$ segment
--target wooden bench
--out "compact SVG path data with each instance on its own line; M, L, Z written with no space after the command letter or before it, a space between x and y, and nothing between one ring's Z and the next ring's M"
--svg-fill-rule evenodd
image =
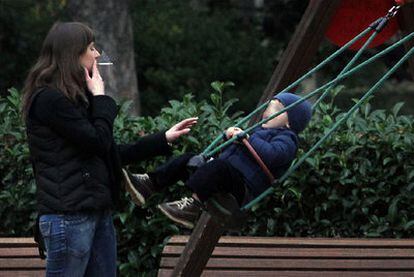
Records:
M0 238L0 276L45 276L45 260L40 259L38 250L37 245L32 238Z
M350 276L354 277L365 276L414 276L414 240L402 239L356 239L312 238L279 238L249 237L224 237L220 238L203 272L202 276L323 276ZM188 236L173 236L163 250L158 276L170 276L189 238Z

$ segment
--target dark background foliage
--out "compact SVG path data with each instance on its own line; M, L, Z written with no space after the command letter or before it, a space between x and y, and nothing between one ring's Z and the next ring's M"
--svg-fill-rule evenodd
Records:
M236 86L227 92L229 96L241 99L233 108L248 111L255 107L273 71L280 59L307 5L307 1L293 0L264 1L263 7L259 8L246 4L253 1L209 0L186 1L152 0L130 1L129 8L133 24L135 60L143 115L156 115L168 100L181 98L188 93L193 93L197 100L208 98L209 84L215 80L232 80ZM0 1L0 63L0 95L6 96L10 87L21 89L28 71L37 57L46 33L55 21L70 21L66 7L66 1L33 1L29 0L11 1ZM400 48L344 83L351 89L336 100L339 107L348 107L350 98L361 95L367 87L380 77L385 71L405 50ZM413 85L405 81L409 78L406 66L393 75L392 79L379 95L382 101L373 101L374 108L391 108L393 104L399 101L407 102L402 111L404 113L411 113L414 102L412 93ZM307 91L334 77L345 65L355 52L348 51L311 78L311 82L298 89ZM315 64L334 51L336 47L325 40L314 60ZM367 58L385 46L370 50L361 59ZM390 96L393 101L387 101Z

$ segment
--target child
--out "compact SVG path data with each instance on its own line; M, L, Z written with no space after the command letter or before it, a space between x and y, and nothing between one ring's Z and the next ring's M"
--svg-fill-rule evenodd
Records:
M196 169L194 173L190 175L186 166L193 154L185 154L171 160L159 167L153 172L146 174L131 174L125 171L126 188L131 194L134 201L139 205L144 204L151 194L175 183L180 180L185 181L185 185L191 189L193 193L192 197L185 197L177 201L160 204L158 207L167 217L183 226L191 229L198 218L204 202L216 192L231 193L236 199L240 205L257 196L271 185L270 181L257 162L245 146L239 143L234 143L229 146L216 158ZM293 108L268 121L255 129L253 133L247 138L249 142L275 177L280 177L288 168L295 157L297 151L298 135L307 125L311 117L311 105L307 100ZM265 118L281 110L285 107L302 98L290 93L280 93L275 96L264 112L262 118ZM243 131L236 127L231 127L226 130L227 140Z

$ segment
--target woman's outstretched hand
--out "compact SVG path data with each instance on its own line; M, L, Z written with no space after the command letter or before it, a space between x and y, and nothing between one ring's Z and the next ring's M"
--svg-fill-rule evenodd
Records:
M166 136L167 142L171 143L181 136L188 133L191 129L191 127L197 123L198 117L191 117L193 118L189 118L185 119L171 127L165 134Z
M97 64L95 60L92 67L92 78L89 74L88 69L84 68L85 72L85 77L87 86L93 95L103 95L105 94L104 87L104 83L97 67Z

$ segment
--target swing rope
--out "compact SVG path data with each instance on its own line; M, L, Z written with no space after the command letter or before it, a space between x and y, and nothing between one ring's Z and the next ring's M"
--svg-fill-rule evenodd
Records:
M266 118L261 120L255 124L248 128L237 136L233 137L226 141L221 144L214 149L208 152L203 152L203 156L206 158L209 158L216 154L217 152L226 147L233 142L239 138L239 137L249 133L250 131L264 123L276 117L294 107L317 94L329 87L336 84L354 74L358 71L390 52L394 49L398 47L402 44L414 37L414 32L411 33L392 45L378 53L372 57L353 68L332 80L324 85L309 93L303 97L299 100L289 105L278 112L273 114ZM222 136L219 137L222 138Z
M203 154L204 158L209 158L213 156L218 152L232 143L240 137L248 133L255 128L268 121L276 117L294 107L310 98L319 93L323 90L345 79L354 74L358 71L370 64L379 58L385 55L402 44L414 37L414 31L402 39L391 46L382 51L350 70L334 79L310 93L305 96L301 99L287 106L280 111L260 121L252 126L248 128L237 136L231 138L226 141L209 152Z
M344 68L339 74L338 76L342 75L343 74L348 71L359 58L375 38L380 32L384 29L391 18L395 17L400 8L400 6L393 6L388 12L386 16L380 18L371 24L370 27L373 31L372 35L369 38L354 56L352 59ZM332 87L328 87L320 97L314 104L312 107L313 111L327 95Z
M272 185L276 180L268 168L252 146L251 145L246 138L243 138L242 141L253 157L268 177ZM356 54L352 59L343 69L338 75L338 77L342 75L350 69L374 39L380 31L376 27L373 33ZM325 89L322 95L317 100L312 107L312 111L318 106L327 95L330 91L333 86L333 84ZM304 160L310 155L308 154L303 155L306 156ZM292 173L298 166L298 165L293 168ZM297 164L302 164L301 159Z
M282 183L308 158L310 154L314 152L319 146L329 138L331 134L339 128L362 104L364 104L367 99L376 92L379 87L392 75L400 66L414 54L414 46L383 76L368 92L367 91L364 95L339 121L335 123L333 127L326 132L326 133L309 151L304 154L298 162L293 164L286 172L282 177L277 180L277 183ZM244 210L250 208L256 204L266 196L270 194L274 190L273 185L256 198L242 208Z
M347 72L355 63L370 44L378 34L378 31L374 31L374 32L365 43L358 51L354 57L352 59L343 69L338 75L339 76L340 76ZM328 86L324 91L320 97L315 102L312 107L313 111L323 100L329 93L332 87L333 86Z
M332 54L318 65L298 79L283 90L281 91L288 91L295 87L304 80L320 69L341 54L350 47L356 42L362 38L372 30L369 26L368 28L363 31L353 39ZM270 101L270 99L254 110L248 115L235 124L236 127L240 127L252 118L256 114L266 108ZM224 135L219 135L213 141L202 153L202 155L207 155L217 144L217 143L221 141Z
M338 77L348 71L369 45L376 36L386 25L390 19L396 15L400 7L401 6L393 6L388 12L386 16L380 18L373 22L370 26L355 37L311 70L298 79L283 90L281 92L290 90L298 85L305 79L320 69L348 49L355 43L366 35L372 30L374 30L374 32L363 46L349 63L338 76ZM216 149L210 150L214 147L225 137L225 133L222 133L203 151L201 155L207 158L212 156L223 148L221 144ZM238 128L248 121L259 112L266 108L272 99L270 99L258 107L248 115L235 124ZM318 99L317 104L323 100L329 92L329 89L336 83L332 83L331 87L326 87L322 96ZM377 55L373 57L379 58L383 55ZM273 117L269 117L268 120L269 120L282 113L280 113ZM223 147L229 145L228 140ZM257 127L260 124L256 124L253 126ZM291 108L292 108L297 105L292 105ZM253 129L255 128L249 128L249 131ZM387 50L384 54L389 52ZM309 96L305 99L311 98ZM371 59L369 63L373 61ZM247 129L245 132L248 133Z
M318 65L281 91L288 91L296 86L307 77L314 73L343 52L351 46L357 41L373 30L373 32L367 40L351 60L343 69L336 78L306 95L299 100L266 118L261 120L241 133L229 139L220 145L216 146L220 140L225 137L225 133L215 139L201 154L205 158L211 157L224 148L236 140L241 140L251 153L269 178L273 180L270 187L253 200L241 208L243 210L249 209L258 203L265 197L274 191L274 185L283 183L300 165L346 121L361 105L365 103L370 96L374 94L381 85L407 60L414 54L414 47L409 50L391 69L360 98L358 102L333 125L312 147L298 161L293 163L287 171L277 180L274 179L272 174L268 174L268 169L254 150L249 148L249 143L245 143L247 135L250 131L305 101L318 93L323 92L312 107L313 110L319 105L328 94L333 86L339 82L347 78L406 42L414 36L414 31L390 46L358 65L353 67L356 62L378 34L386 25L391 18L395 16L400 8L400 6L393 6L388 12L386 16L382 17L375 21L366 29ZM242 126L256 114L266 108L272 99L270 99L261 105L248 115L235 124L238 127Z

